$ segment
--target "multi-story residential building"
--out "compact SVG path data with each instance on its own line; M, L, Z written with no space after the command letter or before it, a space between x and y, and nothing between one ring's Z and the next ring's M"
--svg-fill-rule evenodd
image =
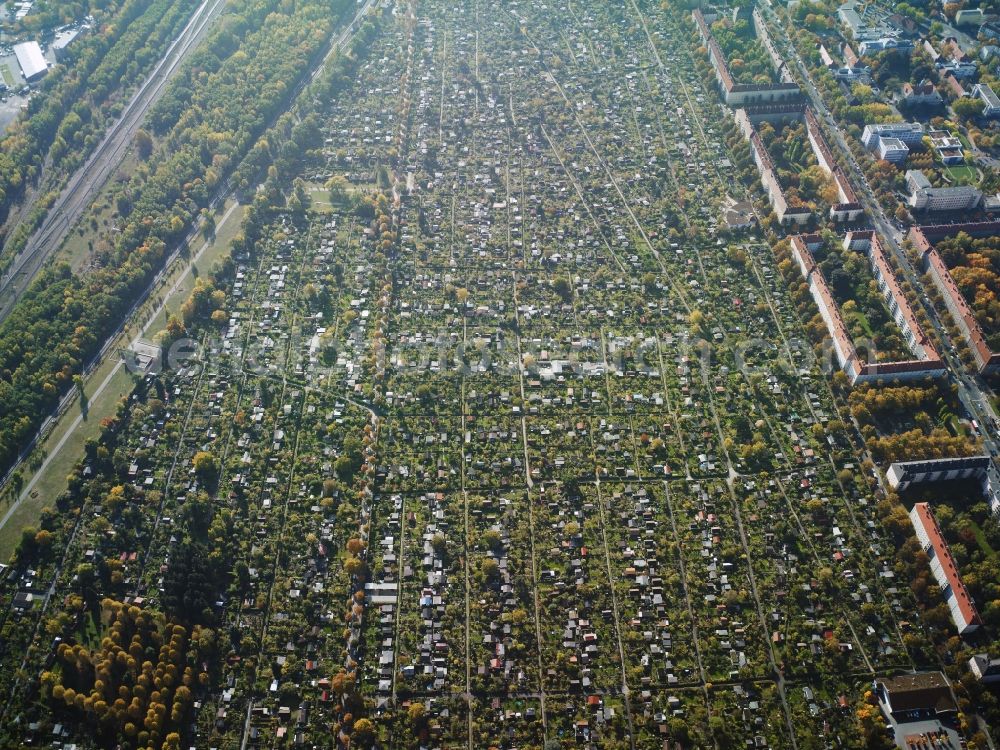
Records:
M980 325L965 298L955 282L942 258L932 244L938 240L963 232L975 237L1000 234L1000 222L982 222L971 224L951 224L931 226L917 226L910 229L908 237L915 250L921 254L923 268L931 277L936 287L941 294L951 317L973 354L980 372L985 375L1000 371L1000 353L993 352Z
M800 87L782 73L782 83L764 84L737 84L733 79L724 55L709 28L704 15L700 9L695 9L692 14L702 40L708 51L709 60L713 67L725 102L731 106L742 106L750 104L770 104L801 101L802 96Z
M818 235L801 235L792 238L792 255L798 264L827 328L840 366L848 376L852 385L859 382L876 382L880 380L909 380L943 376L947 369L934 346L922 331L898 283L876 235L869 232L850 232L845 236L844 249L863 252L868 256L872 271L894 320L899 327L913 355L913 359L894 362L864 362L859 355L824 275L816 263L811 251L822 245L823 239Z
M966 635L978 629L982 622L971 596L963 583L955 562L928 503L921 502L915 504L910 513L910 518L918 540L928 556L931 570L949 608L952 619L960 635Z
M830 217L839 222L856 220L863 214L864 210L845 172L837 163L823 135L821 126L810 107L805 107L803 111L808 140L819 165L834 181L838 190L839 202L830 207Z
M813 213L805 206L790 206L782 189L772 161L745 109L736 109L735 116L737 124L749 142L751 153L760 175L761 182L766 192L773 211L782 225L796 224L805 225Z
M906 490L910 485L915 484L972 479L983 479L988 473L991 458L985 454L979 456L896 462L891 464L887 472L887 480L892 488L901 491Z

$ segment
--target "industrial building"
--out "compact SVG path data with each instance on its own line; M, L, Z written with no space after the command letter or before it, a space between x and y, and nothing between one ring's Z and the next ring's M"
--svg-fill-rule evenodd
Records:
M26 82L33 82L45 76L48 70L48 65L37 42L32 41L14 45L13 50Z

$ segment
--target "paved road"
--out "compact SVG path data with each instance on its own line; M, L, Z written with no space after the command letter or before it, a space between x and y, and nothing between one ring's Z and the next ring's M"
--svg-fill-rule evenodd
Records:
M197 45L212 20L224 7L226 0L204 0L179 35L168 48L163 57L127 104L120 117L108 129L104 138L84 164L74 173L56 200L43 222L14 261L9 272L0 279L0 323L8 316L21 296L47 260L61 245L64 237L73 228L120 163L151 106L159 99L173 75L187 56Z
M958 387L958 397L969 415L978 422L985 449L993 456L998 452L998 442L994 439L996 414L990 403L988 387L978 375L970 375L967 368L955 354L944 324L924 293L924 286L919 274L900 246L904 234L889 218L868 184L841 130L832 116L815 86L801 57L790 41L783 26L774 16L770 8L764 8L789 59L794 61L813 107L832 132L836 143L846 158L855 187L870 219L885 240L904 276L918 294L919 301L945 347L941 353L947 364Z

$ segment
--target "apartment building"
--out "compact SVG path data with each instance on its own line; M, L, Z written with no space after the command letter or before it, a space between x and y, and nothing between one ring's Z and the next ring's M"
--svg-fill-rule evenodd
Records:
M709 60L712 65L725 102L729 106L737 107L752 104L770 104L801 101L802 95L799 85L784 79L781 83L769 84L737 84L733 79L724 55L709 28L706 19L701 9L695 9L692 14L700 36L708 51Z
M951 317L974 356L980 373L986 375L1000 371L1000 353L993 352L988 344L984 333L966 300L954 281L946 265L933 245L936 241L963 232L975 237L1000 233L1000 222L982 222L970 224L917 226L910 228L907 237L921 255L924 270L929 273L936 287L941 294Z
M962 580L953 557L928 503L921 502L915 504L910 513L910 519L919 542L929 557L930 568L949 608L952 619L960 635L965 635L973 632L981 626L982 620L969 593Z
M946 368L938 353L919 325L908 302L902 292L876 235L870 232L848 232L844 242L845 249L866 253L871 265L873 274L886 300L887 305L913 354L913 359L894 362L864 362L860 357L827 281L813 256L813 251L822 246L823 240L819 235L801 235L791 238L792 254L809 286L810 292L826 325L840 366L848 376L852 385L859 382L896 381L939 377L945 374Z

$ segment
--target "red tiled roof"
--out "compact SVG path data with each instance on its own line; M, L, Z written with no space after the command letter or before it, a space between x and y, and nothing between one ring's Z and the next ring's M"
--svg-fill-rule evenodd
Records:
M961 322L968 332L967 336L969 343L976 351L981 361L986 363L1000 356L992 351L980 326L967 302L951 275L949 270L932 243L938 240L963 232L975 236L1000 234L1000 222L977 222L963 224L916 226L910 229L908 236L916 248L924 257L929 271L934 275L954 306L960 313Z
M915 503L914 510L934 550L954 596L959 609L967 623L981 623L982 621L970 596L958 572L949 548L942 536L940 529L928 503Z

